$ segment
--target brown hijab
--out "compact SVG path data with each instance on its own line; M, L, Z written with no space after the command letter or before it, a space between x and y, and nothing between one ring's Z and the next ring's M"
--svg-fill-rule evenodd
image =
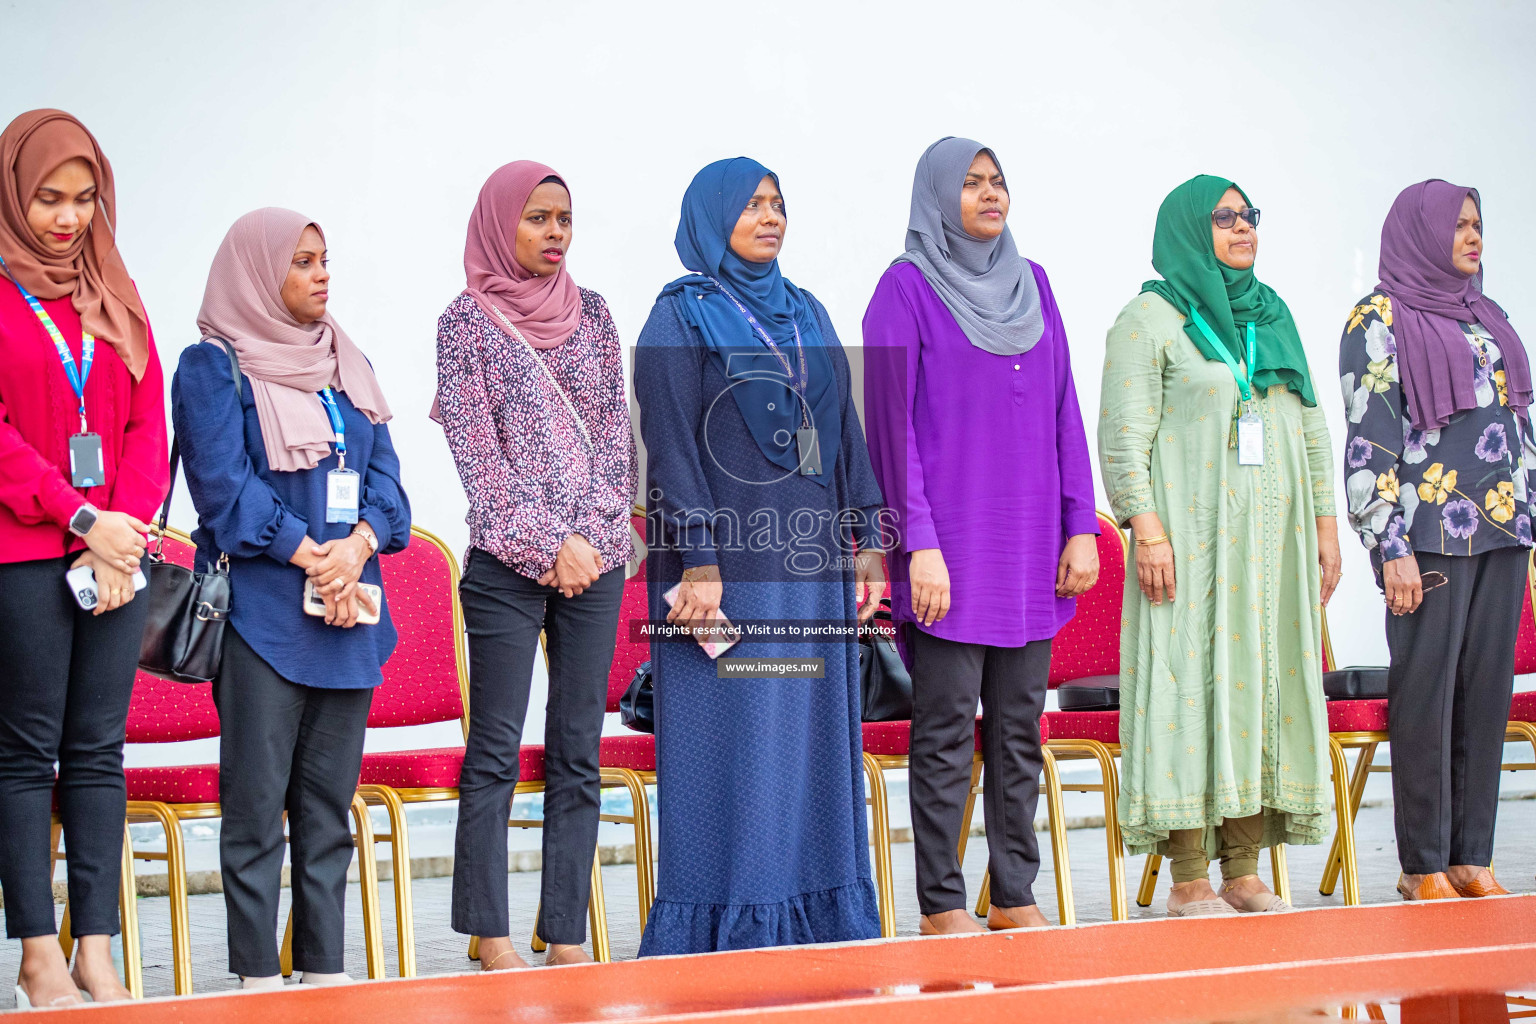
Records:
M70 296L84 330L112 346L136 380L141 379L148 360L148 320L115 242L115 187L112 169L91 133L73 116L55 109L38 109L18 115L0 135L0 197L0 252L16 281L40 300ZM65 253L55 254L42 246L27 223L26 212L38 187L56 168L76 157L89 163L97 186L97 210L90 225Z
M249 377L270 468L287 472L310 469L329 456L335 436L318 393L327 386L337 386L375 425L392 418L369 361L328 313L317 321L301 325L282 302L281 290L304 228L319 225L299 212L266 207L245 215L233 224L214 257L197 323L205 338L218 336L230 342L238 355L242 372Z

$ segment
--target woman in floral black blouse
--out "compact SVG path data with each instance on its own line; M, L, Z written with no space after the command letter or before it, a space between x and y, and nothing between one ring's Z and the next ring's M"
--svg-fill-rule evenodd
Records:
M1482 294L1480 197L1475 189L1430 179L1400 193L1383 228L1379 284L1350 314L1341 346L1340 371L1348 424L1345 470L1350 521L1368 549L1388 606L1389 710L1397 839L1403 874L1398 887L1407 900L1504 893L1490 872L1503 742L1513 687L1514 646L1527 578L1533 497L1527 475L1536 462L1530 431L1531 377L1525 349L1500 307Z

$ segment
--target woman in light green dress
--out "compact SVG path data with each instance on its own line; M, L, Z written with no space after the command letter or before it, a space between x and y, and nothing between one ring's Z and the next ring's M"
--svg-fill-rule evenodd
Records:
M1328 833L1327 711L1321 683L1321 610L1339 579L1331 446L1296 327L1283 300L1253 275L1259 213L1228 179L1201 175L1175 189L1159 208L1152 263L1160 275L1123 309L1108 335L1099 430L1100 467L1115 516L1134 536L1135 577L1128 576L1122 619L1120 724L1122 755L1120 818L1129 852L1167 855L1174 879L1168 910L1174 916L1288 910L1256 874L1261 846L1319 843ZM1219 854L1224 882L1219 897L1208 881L1208 861Z

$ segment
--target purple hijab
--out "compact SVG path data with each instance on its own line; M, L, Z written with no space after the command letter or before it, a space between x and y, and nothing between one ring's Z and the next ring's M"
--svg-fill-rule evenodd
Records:
M1519 337L1500 306L1482 294L1482 269L1468 277L1454 267L1452 256L1456 225L1464 199L1469 195L1482 212L1478 190L1432 178L1405 188L1394 202L1382 229L1378 290L1392 298L1392 328L1396 343L1398 364L1412 426L1419 431L1444 427L1455 413L1475 407L1474 373L1466 339L1457 322L1480 323L1493 336L1502 352L1509 403L1523 419L1532 401L1532 383L1528 356Z

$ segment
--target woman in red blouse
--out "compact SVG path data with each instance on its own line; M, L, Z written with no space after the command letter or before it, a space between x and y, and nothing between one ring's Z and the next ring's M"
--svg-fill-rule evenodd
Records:
M633 553L630 523L638 472L616 329L602 296L574 284L564 264L572 233L571 199L564 180L543 164L519 160L494 172L483 188L470 221L465 257L467 289L448 306L438 323L438 384L436 409L469 499L470 548L460 589L469 641L472 715L461 774L451 925L460 932L479 936L482 970L527 967L509 941L506 826L519 772L519 749L541 629L549 642L549 694L546 719L543 882L537 932L548 943L547 964L589 961L583 949L591 863L599 823L599 744L626 565Z
M0 540L0 663L7 670L0 691L0 874L8 936L23 942L17 1005L54 1006L80 1002L82 989L98 1002L129 998L111 960L110 937L118 931L119 870L126 798L122 759L126 720L148 601L134 597L147 526L167 485L167 445L161 370L141 302L116 247L114 182L110 165L83 124L59 110L36 110L18 116L0 135ZM58 944L51 884L51 811L55 796L66 842L70 909L78 950L72 974ZM64 579L69 569L90 568L98 595L94 607L83 607Z

